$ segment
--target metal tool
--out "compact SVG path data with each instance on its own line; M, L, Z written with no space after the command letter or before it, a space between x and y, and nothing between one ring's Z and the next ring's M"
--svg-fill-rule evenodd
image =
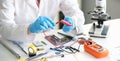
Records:
M46 53L41 53L35 56L24 59L25 58L21 58L17 61L34 61L32 60L36 61L33 59L35 59L44 55L48 53L49 52L44 52Z
M15 41L11 41L15 44L27 55L27 53L20 45L20 44Z
M35 61L48 61L49 58L60 57L58 56L63 57L64 57L64 54L61 54L57 55L53 55L45 57L41 57L43 58L32 60ZM68 55L70 54L65 54Z
M73 38L74 37L66 34L64 34L60 32L56 32L59 34L65 37L70 39L71 41Z
M10 48L12 47L10 47L0 40L0 43L7 49L17 58L19 59L20 57L21 56L12 49Z

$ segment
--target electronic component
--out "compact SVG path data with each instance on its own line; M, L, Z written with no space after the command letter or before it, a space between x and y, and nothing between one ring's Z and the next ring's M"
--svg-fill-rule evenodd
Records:
M97 58L101 58L107 56L108 54L108 50L105 48L104 48L101 46L97 44L90 41L89 42L85 42L84 47L85 51L91 54Z
M36 47L40 47L46 45L48 45L43 41L34 41L32 44Z
M105 48L104 48L101 46L97 44L88 44L91 42L88 42L88 43L84 45L84 47L85 51L86 51L94 56L98 58L100 58L104 57L108 55L108 50Z
M45 45L46 45L48 44L43 41L40 42L43 43Z
M46 39L55 46L62 44L61 43L61 39L54 35L48 35L50 36L45 36L45 40Z
M70 41L70 39L65 37L60 39L60 38L54 35L48 35L50 36L45 36L46 41L47 40L55 46L59 46L64 44Z
M108 50L95 42L91 40L85 40L79 39L78 42L80 44L84 44L84 50L97 58L101 58L109 55L107 54L109 53Z

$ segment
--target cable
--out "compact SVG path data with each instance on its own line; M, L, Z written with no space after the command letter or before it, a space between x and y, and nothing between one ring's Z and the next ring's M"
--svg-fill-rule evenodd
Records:
M72 53L81 52L79 51L80 47L80 43L77 49L70 46L66 46L65 49L62 48L60 48L61 50L71 54ZM66 49L68 49L71 51L64 50Z

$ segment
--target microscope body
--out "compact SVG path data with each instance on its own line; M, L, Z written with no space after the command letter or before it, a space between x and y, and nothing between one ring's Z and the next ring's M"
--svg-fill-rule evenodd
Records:
M107 27L104 23L104 21L105 21L111 18L106 12L106 0L96 0L96 9L95 7L94 11L91 11L87 14L91 14L91 20L94 20L95 21L92 26L89 32L89 35L95 37L101 37L105 38L107 34L108 28L108 24Z

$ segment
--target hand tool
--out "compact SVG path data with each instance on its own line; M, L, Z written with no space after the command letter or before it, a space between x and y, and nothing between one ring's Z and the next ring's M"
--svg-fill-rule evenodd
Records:
M11 41L15 44L27 55L27 53L20 44L15 41Z
M11 52L15 57L19 59L20 57L21 56L17 53L10 47L3 42L0 42L3 46ZM0 41L1 41L1 40L0 39Z
M56 22L56 24L60 23L61 22L63 24L68 25L66 26L71 26L73 25L68 22L64 20L61 20L60 22Z

